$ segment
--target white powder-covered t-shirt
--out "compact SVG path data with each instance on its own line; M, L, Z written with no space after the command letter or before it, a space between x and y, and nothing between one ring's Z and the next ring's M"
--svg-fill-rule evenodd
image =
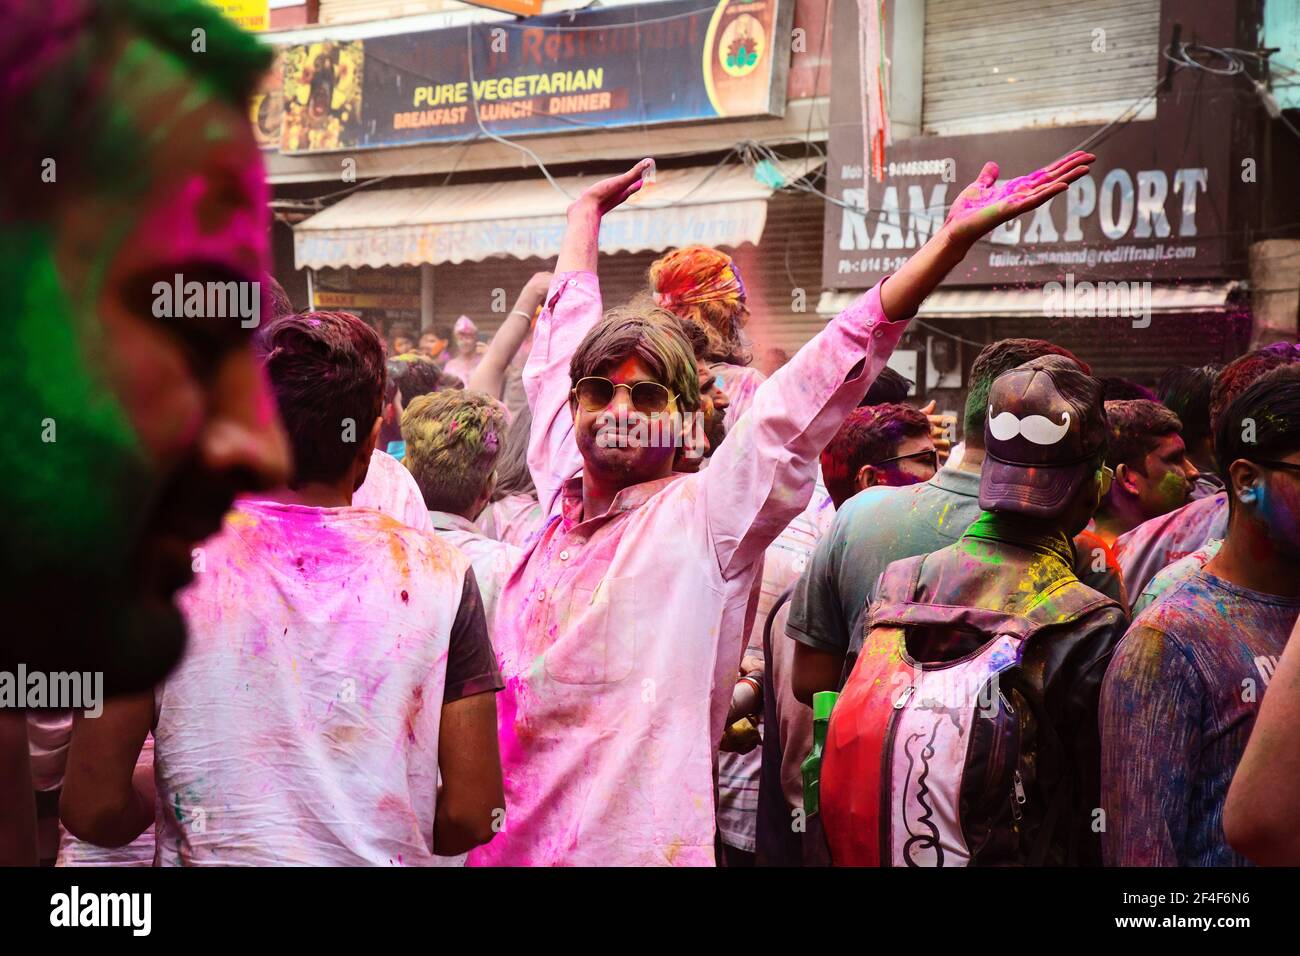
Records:
M205 566L178 599L190 632L186 654L160 693L155 731L155 776L159 792L158 849L160 865L427 865L442 862L432 851L440 713L443 702L499 688L500 682L468 559L432 533L417 531L366 507L321 508L246 500L227 516L222 532L205 544Z
M475 524L462 516L443 512L430 512L431 523L437 534L458 548L470 559L479 588L490 633L493 625L497 599L506 581L523 556L523 548L485 536Z
M429 513L415 479L403 463L385 452L374 449L365 479L353 496L353 507L373 508L413 528L420 530L431 531Z

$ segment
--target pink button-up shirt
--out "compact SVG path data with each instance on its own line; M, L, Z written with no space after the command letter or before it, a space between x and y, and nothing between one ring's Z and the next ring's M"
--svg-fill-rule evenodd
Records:
M766 547L806 505L815 483L818 454L885 364L907 323L888 321L881 311L878 286L834 319L758 391L753 406L698 474L672 476L622 489L606 514L584 521L579 456L568 406L570 358L580 341L603 316L597 278L588 272L557 275L538 323L524 381L535 413L528 460L548 522L504 587L493 634L507 687L497 698L507 810L503 827L491 843L470 853L470 865L711 865L714 861L714 761L745 640L745 612Z

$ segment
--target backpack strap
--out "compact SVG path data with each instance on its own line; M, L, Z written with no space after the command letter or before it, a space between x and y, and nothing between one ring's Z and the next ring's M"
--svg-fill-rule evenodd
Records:
M920 575L926 555L917 555L890 563L878 579L872 607L908 603L914 600L918 588Z
M891 564L881 578L878 598L871 606L865 625L865 631L877 626L899 627L914 626L954 626L965 629L1004 634L1024 639L1043 628L1075 621L1106 605L1119 608L1118 603L1073 578L1061 581L1049 588L1036 605L1021 614L981 608L914 602L924 556Z
M1123 610L1116 601L1084 584L1076 578L1068 578L1054 584L1042 595L1042 599L1024 613L1024 617L1033 623L1035 629L1071 622L1082 618L1103 607L1110 606Z

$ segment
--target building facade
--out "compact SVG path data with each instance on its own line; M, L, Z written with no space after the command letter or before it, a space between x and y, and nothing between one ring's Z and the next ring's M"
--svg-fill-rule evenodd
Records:
M568 202L586 185L650 155L658 162L656 183L608 219L601 241L601 285L611 306L645 290L649 263L668 249L693 242L717 246L734 255L750 291L753 318L748 331L755 350L796 347L817 331L825 202L821 198L830 86L828 0L673 0L583 8L547 0L542 15L523 19L451 2L410 3L320 0L314 22L266 34L282 55L253 114L263 137L277 220L272 236L278 276L297 304L352 309L385 329L398 322L446 331L460 314L469 315L486 334L500 324L528 276L553 264Z
M827 206L821 313L832 314L899 264L941 225L949 204L989 159L998 162L1002 179L1030 172L1079 147L1098 155L1090 175L1034 213L1004 225L983 241L924 307L894 364L919 383L919 395L955 412L963 403L969 365L983 344L1009 336L1048 338L1072 349L1103 374L1150 384L1169 366L1225 361L1251 345L1296 336L1297 204L1292 180L1300 143L1268 109L1269 72L1262 4L1253 0L1123 0L1005 0L993 19L978 0L900 0L886 4L879 44L886 54L892 136L879 177L864 169L858 11L853 3L835 6L832 117L827 178L832 205Z

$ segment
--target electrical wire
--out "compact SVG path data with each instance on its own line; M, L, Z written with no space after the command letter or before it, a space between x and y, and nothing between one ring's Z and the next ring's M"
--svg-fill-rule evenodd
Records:
M1263 61L1264 55L1254 51L1183 43L1178 46L1175 54L1163 50L1163 57L1173 64L1174 71L1194 69L1219 75L1249 75L1239 57L1246 56ZM734 155L752 169L763 158L778 166L788 161L763 141L751 139L737 142L688 193L674 200L680 202L692 196L706 185ZM530 148L485 128L475 100L475 118L480 134L444 144L442 150L459 147L464 151L484 137L528 155L539 168L549 184L569 200L575 198L560 185L540 156ZM1081 150L1095 145L1135 118L1165 82L1163 78L1149 90L1130 104L1113 119L1081 141L1074 149ZM781 189L804 193L858 215L866 215L871 211L831 195L816 185L816 172L809 172L785 184ZM302 201L321 203L428 166L429 157L425 156L398 170L321 196L307 198ZM803 144L806 153L825 158L825 150L811 139L812 111ZM1226 68L1211 67L1197 60L1193 54L1207 52L1229 63ZM471 83L475 80L472 52L472 24L467 26L467 52ZM1197 235L1198 239L1245 235L1248 229ZM946 211L946 207L925 207L936 225ZM1280 116L1282 123L1300 139L1300 131L1285 116ZM674 19L693 14L679 14L650 21L640 21L638 25ZM586 124L574 120L574 124L601 129L615 128L599 124ZM823 49L829 28L829 14L823 25ZM985 237L978 244L1002 248ZM454 165L443 180L445 186L456 170ZM823 63L819 62L815 83L819 81ZM785 143L784 137L771 137L777 143ZM1257 91L1241 91L1243 95L1257 95ZM1290 258L1297 253L1289 253L1275 258ZM660 208L648 205L641 208Z
M979 348L983 348L991 343L983 341L968 339L956 334L932 325L918 318L911 319L911 324L924 329L932 333L942 335L962 343L968 344Z
M1163 83L1163 79L1155 84L1150 90L1123 111L1118 116L1086 138L1068 152L1074 152L1088 149L1104 140L1112 129L1116 130L1132 121L1146 104L1154 97Z
M1219 75L1227 76L1236 75L1245 71L1245 66L1238 56L1228 50L1203 44L1182 42L1178 46L1175 53L1171 53L1169 49L1162 51L1162 57L1180 67L1188 67ZM1192 50L1211 54L1221 58L1227 62L1227 68L1219 69L1209 66L1188 55Z
M482 134L495 141L528 155L537 165L548 182L553 188L571 201L577 199L565 190L552 175L546 165L534 150L523 144L518 144L489 131L483 124L480 114L477 96L471 96L471 102L476 123ZM472 42L472 25L466 25L467 57L471 91L476 83Z
M531 148L488 130L482 120L477 100L472 103L477 127L482 136L523 153L533 160L550 185L571 201L575 198L558 183L543 160ZM1163 80L1108 123L1089 136L1075 149L1083 149L1100 141L1113 129L1128 123L1157 92ZM806 176L799 181L786 184L786 188L805 192L848 211L865 216L869 210L835 197L818 188L811 181L805 182ZM405 170L397 171L314 199L321 202L339 196L343 196L402 174ZM466 24L467 58L472 89L475 78L472 40L475 24ZM812 114L810 108L809 125L805 135L805 147L811 146L811 134ZM823 49L829 28L830 14L828 10L823 26ZM768 148L766 158L775 163L781 159ZM412 163L407 169L428 163L426 157ZM823 62L819 61L818 70L814 83L819 82ZM762 147L751 140L737 146ZM675 19L692 14L676 15L658 19L665 20ZM637 26L658 21L638 21ZM1175 61L1176 69L1183 66L1182 61ZM588 124L597 128L610 128L597 124ZM700 188L701 183L687 195L692 194ZM463 140L449 145L463 145ZM1190 64L1200 65L1192 60L1187 60ZM587 125L577 121L576 125ZM1182 48L1190 46L1183 43Z
M1271 73L1273 61L1268 53L1232 47L1223 48L1194 43L1180 43L1175 52L1163 51L1164 58L1179 68L1189 68L1224 76L1243 75L1252 85L1252 91L1272 118L1277 119L1287 130L1300 140L1300 130L1288 119L1262 82L1250 74L1241 57L1253 58L1262 67L1267 65ZM1225 61L1227 66L1223 68L1215 68L1204 63L1192 56L1191 52L1208 53ZM1300 72L1283 64L1282 68L1291 75L1300 78Z
M542 29L548 32L564 32L568 33L606 30L613 27L630 25L628 23L611 23L586 26L543 26L515 21L486 21L481 23L471 25L508 28L521 30L532 29ZM646 20L636 19L641 4L629 4L634 14L634 19L629 22L639 26L650 25L712 13L715 7L711 6L698 9ZM615 11L625 8L618 6L598 9L602 11ZM564 11L571 15L579 10ZM586 12L593 8L579 8Z

